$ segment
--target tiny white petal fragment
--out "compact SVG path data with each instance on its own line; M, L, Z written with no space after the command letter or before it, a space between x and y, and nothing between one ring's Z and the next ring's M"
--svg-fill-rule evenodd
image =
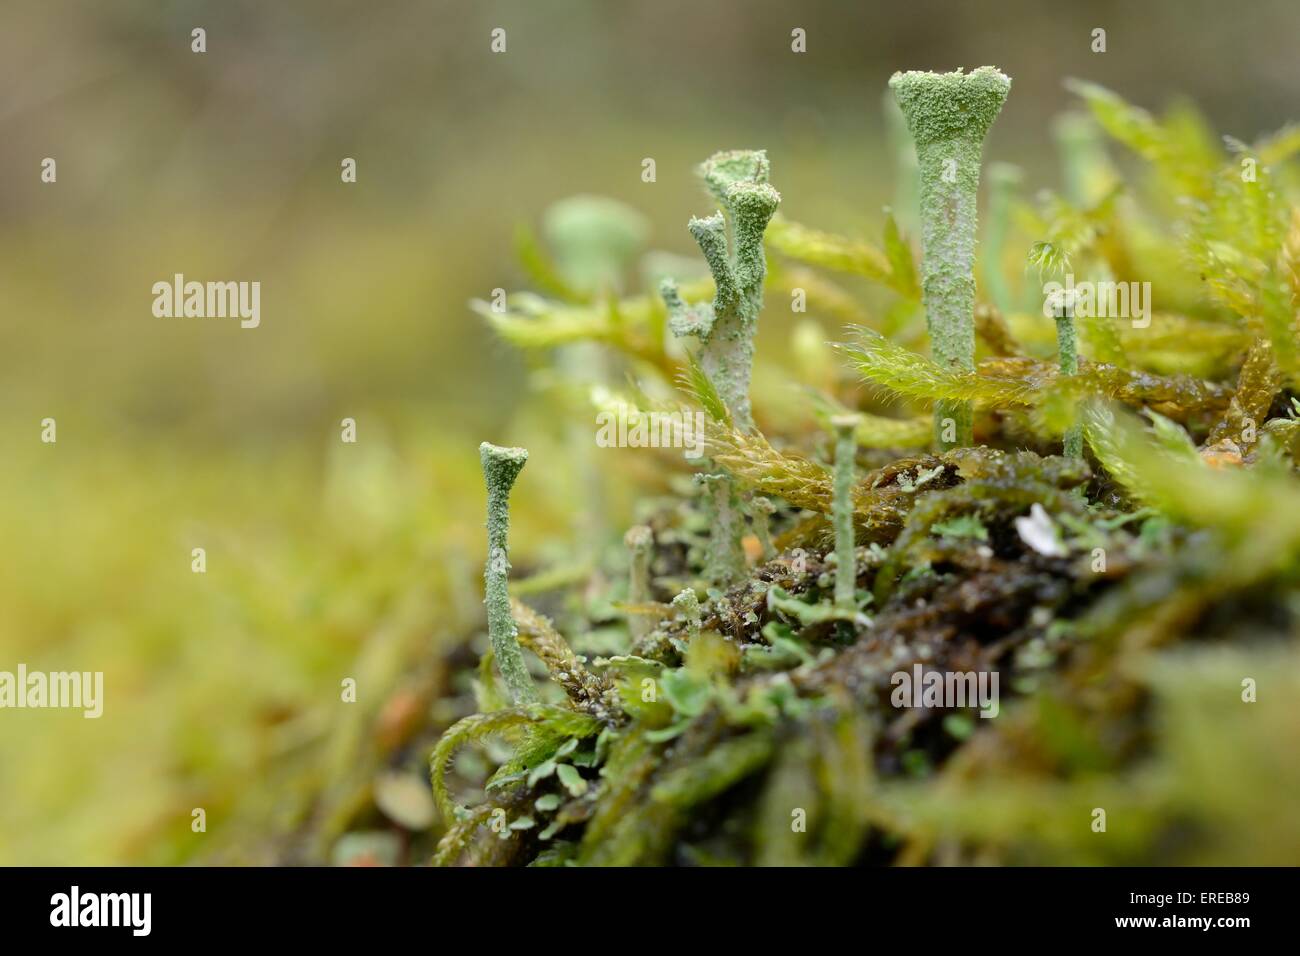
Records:
M1023 541L1034 550L1043 555L1051 557L1062 557L1068 554L1060 543L1054 523L1040 504L1034 503L1031 508L1030 516L1015 518L1015 525L1018 533Z

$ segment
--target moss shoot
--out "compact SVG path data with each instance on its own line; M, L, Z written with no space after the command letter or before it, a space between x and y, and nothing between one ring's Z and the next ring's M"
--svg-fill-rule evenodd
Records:
M540 357L577 345L599 349L610 372L591 402L603 408L620 387L635 392L640 414L699 414L704 456L687 461L673 449L638 447L636 522L623 538L573 546L575 560L507 584L507 500L526 453L482 445L488 493L487 655L463 649L445 665L473 693L451 698L430 726L438 865L856 864L1285 862L1291 849L1268 815L1241 808L1290 806L1300 780L1264 741L1290 740L1300 618L1300 378L1291 305L1300 294L1300 179L1292 169L1300 138L1286 133L1225 152L1182 115L1162 121L1098 86L1074 84L1091 121L1087 155L1066 157L1063 194L1044 190L1033 208L1011 191L1024 174L1001 168L996 220L976 288L975 201L984 137L1009 92L1008 78L988 67L965 74L898 73L890 84L919 156L921 265L894 215L885 216L878 243L778 219L763 152L718 153L700 171L721 212L689 224L710 279L685 270L638 293L617 293L607 261L602 284L555 279L531 251L545 295L516 296L514 311L483 314L502 337ZM1152 314L1094 315L1086 294L1051 302L1028 266L1100 280L1164 270ZM811 315L754 370L756 325L764 294L803 292ZM1156 169L1120 204L1097 129ZM844 275L876 285L889 310L860 309ZM1241 153L1269 158L1253 181L1241 177ZM667 331L700 340L695 356L668 347ZM1094 808L1104 809L1121 838L1099 838ZM1170 244L1153 249L1151 223L1163 215ZM1252 683L1263 672L1282 684L1257 698ZM851 320L843 334L809 335L837 319ZM968 677L969 696L944 695Z

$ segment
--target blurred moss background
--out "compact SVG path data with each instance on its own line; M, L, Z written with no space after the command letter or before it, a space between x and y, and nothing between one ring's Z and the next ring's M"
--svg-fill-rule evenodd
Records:
M1294 1L1095 3L1084 9L1052 2L785 4L763 0L549 3L306 0L199 2L8 0L0 11L0 580L0 669L104 670L107 702L101 720L55 710L0 712L0 864L174 863L202 854L218 839L240 863L284 858L265 838L310 812L314 795L345 785L361 731L402 678L478 624L482 494L475 447L481 439L535 443L515 421L528 385L520 359L491 338L465 302L524 282L510 249L514 226L573 193L609 194L646 212L656 247L689 254L686 218L706 210L691 170L716 148L767 147L788 216L816 226L875 234L893 188L880 108L887 78L895 69L998 65L1015 79L1011 98L990 139L988 156L1025 166L1030 187L1058 182L1048 121L1069 103L1062 77L1092 78L1151 108L1186 95L1222 130L1248 140L1297 116L1300 62L1293 53L1300 12ZM583 500L557 454L526 474L516 510L517 563L545 566L582 520ZM193 279L261 281L262 327L243 331L234 320L154 319L150 285L180 272ZM339 703L339 681L353 675L361 685L357 706ZM359 443L339 443L341 418L358 420ZM341 158L358 160L358 184L339 183ZM207 548L208 573L190 573L190 548ZM42 418L58 419L58 444L39 442ZM508 53L489 52L490 29L507 29ZM207 809L208 834L191 833L191 808ZM58 184L40 183L40 161L57 159ZM190 52L190 29L207 29L207 54ZM808 53L790 53L792 28L807 30ZM1107 29L1107 53L1090 52L1092 28ZM656 159L657 183L640 181L642 158Z

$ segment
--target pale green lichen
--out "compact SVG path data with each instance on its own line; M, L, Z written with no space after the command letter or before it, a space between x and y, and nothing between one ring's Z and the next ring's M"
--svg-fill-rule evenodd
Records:
M680 614L687 627L688 636L693 640L699 636L701 624L701 610L698 598L693 589L687 588L677 594L670 603Z
M663 280L661 293L670 313L670 327L677 337L694 336L700 339L699 364L716 389L736 423L744 429L753 426L749 394L756 327L762 307L766 262L763 243L764 233L780 202L780 195L767 181L769 166L765 150L720 152L702 164L699 171L709 192L722 205L722 211L703 219L693 218L687 226L704 255L716 283L713 303L685 304L671 278Z
M1074 321L1075 301L1073 290L1063 290L1054 303L1054 317L1056 326L1060 369L1063 375L1074 376L1078 374L1079 368L1077 344L1077 333ZM1068 457L1078 458L1082 457L1083 440L1082 425L1077 423L1069 427L1064 437L1063 454Z
M750 512L753 529L760 546L762 559L769 560L776 555L776 549L772 540L770 527L771 517L776 511L776 507L769 498L762 496L754 496L750 502Z
M628 551L629 565L628 604L633 606L629 619L629 632L634 639L641 639L652 630L651 622L634 606L647 604L651 599L650 566L653 548L653 532L648 526L635 525L624 535L624 544Z
M703 487L706 497L706 510L710 523L710 532L704 567L704 578L717 585L728 586L744 575L746 566L743 544L744 521L733 479L728 474L696 474L695 481Z
M1235 695L1242 674L1295 672L1293 657L1207 659L1194 682L1182 656L1240 639L1243 654L1265 634L1295 632L1300 503L1294 473L1299 418L1273 416L1294 387L1266 333L1300 297L1300 230L1294 165L1264 188L1240 182L1237 153L1200 161L1184 120L1160 121L1107 95L1095 105L1159 172L1151 182L1206 201L1157 206L1180 215L1163 233L1185 244L1169 250L1167 308L1198 305L1193 315L1163 314L1109 357L1097 350L1084 307L1056 314L1060 361L1029 316L974 313L989 354L975 370L950 369L916 352L906 245L886 226L885 252L787 222L770 230L774 251L801 264L852 272L893 290L903 320L845 350L874 385L917 401L971 401L988 410L983 447L905 456L853 449L916 426L870 414L854 429L834 420L856 401L821 374L815 420L837 426L832 456L822 434L781 411L776 387L755 394L778 433L737 428L702 374L676 360L659 370L707 410L708 471L693 502L681 487L637 513L654 517L660 586L701 577L672 601L673 616L631 647L606 611L625 592L600 573L562 604L576 640L612 645L588 666L540 614L512 603L520 643L544 665L567 707L509 707L494 697L487 713L452 723L434 752L434 791L447 828L434 859L438 863L564 865L1051 862L1124 863L1285 860L1297 841L1280 839L1272 816L1216 785L1230 779L1282 807L1297 787L1276 749L1242 744L1285 738L1287 708ZM1087 263L1088 277L1144 275L1150 224L1136 194L1083 209L1053 201L1038 244ZM1007 709L988 723L959 708L927 706L899 716L891 679L899 670L966 671L977 662L998 672ZM744 563L737 543L746 525L765 542L757 494L781 500L771 526L787 557L728 580ZM1079 808L1106 806L1126 825L1123 840L1099 840ZM1091 459L1050 454L1064 429L1082 419ZM1251 147L1277 164L1300 149L1300 134ZM711 259L725 249L725 220L696 226ZM986 264L1023 296L1009 249ZM1233 841L1169 840L1171 818L1190 833L1232 833ZM631 298L608 310L626 315L663 311ZM453 792L489 795L477 808L456 807ZM1040 228L1021 207L1009 236ZM484 754L457 761L458 746L491 742ZM1187 772L1236 758L1231 775ZM598 341L627 355L630 339L610 340L607 326ZM861 573L874 578L875 594L850 589ZM753 167L726 162L726 175L750 176ZM696 562L693 547L708 532L710 551ZM627 597L645 595L634 567ZM646 493L663 494L662 476L653 475ZM850 597L873 611L846 613Z
M944 74L921 72L897 73L889 80L915 142L920 170L920 200L923 253L923 291L933 358L941 367L954 372L974 371L974 336L976 208L983 140L1006 99L1011 80L993 67L980 67L969 74L960 71ZM968 402L939 401L935 408L935 435L941 449L972 444L972 408Z
M832 514L834 532L836 566L834 599L836 610L851 615L856 614L856 575L853 488L857 446L856 431L861 422L858 415L836 415L831 422L836 436Z
M488 552L484 576L489 635L494 655L512 702L517 705L533 703L538 699L535 686L527 670L519 644L516 626L511 613L508 586L509 559L508 555L509 501L510 490L529 457L526 449L502 447L485 442L480 445L480 459L488 493L487 512Z
M543 220L543 233L556 258L556 267L567 283L581 292L619 291L626 271L643 247L649 231L646 219L640 212L617 201L602 196L574 196L557 202L548 209Z

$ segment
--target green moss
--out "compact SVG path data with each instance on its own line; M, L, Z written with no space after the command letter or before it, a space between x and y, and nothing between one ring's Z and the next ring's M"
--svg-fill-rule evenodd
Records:
M853 518L854 506L852 495L857 447L856 432L860 423L857 415L836 416L832 423L835 429L836 445L834 492L832 511L835 539L836 572L835 583L835 606L840 613L856 614L856 544Z
M1300 178L1274 171L1266 192L1243 188L1235 171L1242 150L1285 165L1300 138L1279 136L1218 156L1188 130L1197 124L1157 118L1096 87L1078 87L1099 126L1160 170L1148 209L1136 187L1123 204L1093 139L1082 166L1067 166L1067 199L1049 195L1036 211L1004 195L983 290L999 302L979 302L974 280L974 201L983 138L1006 97L1008 80L987 67L970 74L900 74L891 82L920 156L923 264L916 282L912 251L890 216L880 245L776 220L765 241L811 289L826 269L878 284L894 305L834 345L875 393L860 396L821 375L792 414L788 390L748 390L755 322L765 280L764 229L775 204L764 153L718 153L700 172L723 211L689 227L714 276L714 301L692 306L670 282L661 317L702 342L697 362L634 341L623 322L559 321L577 302L530 304L537 342L563 330L637 362L644 407L704 412L708 471L695 480L651 468L628 547L632 635L616 624L621 586L602 573L559 587L557 626L515 601L510 629L492 628L492 594L505 595L505 576L488 580L492 655L530 647L548 671L547 706L482 698L491 711L452 723L434 752L435 792L446 819L436 863L624 865L677 863L804 864L991 862L1149 863L1257 859L1279 860L1298 845L1271 822L1294 786L1275 747L1256 732L1282 734L1286 709L1237 703L1243 673L1294 669L1294 633L1300 633L1300 497L1287 306L1300 291L1300 225L1291 216ZM1070 299L1052 324L1016 308L1012 281L1025 262L1096 277L1144 274L1149 256L1171 277L1148 327L1078 315ZM894 675L915 668L961 673L979 665L1002 679L997 718L955 705L906 710L893 701ZM978 414L982 446L917 450L919 412ZM523 460L506 456L487 480L499 514ZM1171 213L1175 248L1150 246L1148 219ZM489 740L495 771L451 758ZM1112 808L1106 840L1089 828L1092 806ZM652 314L635 294L612 306L621 317ZM462 810L450 795L480 790L484 802ZM923 294L931 343L927 358L917 305ZM773 362L761 380L779 383L791 370ZM498 834L489 824L497 810L512 822ZM760 547L745 555L747 519ZM956 159L955 183L943 179L945 160ZM1170 187L1197 202L1168 203ZM1239 776L1218 781L1220 762ZM988 354L975 361L976 332ZM675 593L670 609L652 596Z

